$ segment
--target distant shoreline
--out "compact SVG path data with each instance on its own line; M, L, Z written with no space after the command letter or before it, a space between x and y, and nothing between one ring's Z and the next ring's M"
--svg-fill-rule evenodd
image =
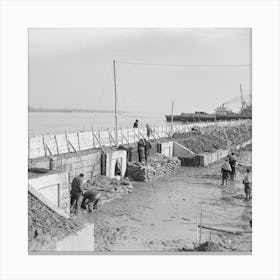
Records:
M101 110L95 109L97 110L83 109L59 109L41 108L35 108L29 107L28 110L28 112L37 113L43 113L41 112L48 113L114 113L114 110ZM126 111L120 111L118 112L125 113L129 113Z

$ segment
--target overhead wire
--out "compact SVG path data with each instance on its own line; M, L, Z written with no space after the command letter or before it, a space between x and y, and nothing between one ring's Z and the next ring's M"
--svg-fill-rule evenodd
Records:
M151 63L139 62L127 61L117 60L116 62L120 64L140 65L147 66L155 66L174 67L249 67L253 65L249 64L181 64L157 63Z

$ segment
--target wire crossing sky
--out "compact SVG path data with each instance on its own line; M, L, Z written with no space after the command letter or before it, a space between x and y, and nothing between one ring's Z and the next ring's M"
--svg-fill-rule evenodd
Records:
M44 29L36 28L29 30L29 105L36 107L59 108L94 109L114 110L113 60L116 60L116 76L119 110L133 113L160 116L170 113L172 99L175 103L174 113L201 111L213 112L216 107L240 95L239 87L241 82L245 98L251 95L251 30L247 28L228 29L212 28L203 29L199 28L184 29L170 28L134 28L58 28ZM240 102L236 102L231 109L236 110L240 109Z

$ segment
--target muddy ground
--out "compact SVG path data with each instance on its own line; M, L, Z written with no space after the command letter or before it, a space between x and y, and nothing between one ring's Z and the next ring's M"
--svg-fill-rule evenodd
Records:
M134 184L134 192L126 195L107 204L102 205L94 214L87 216L87 222L95 224L95 251L100 252L108 251L117 252L183 252L193 250L196 243L197 229L197 219L202 209L202 225L230 231L251 232L250 220L252 213L251 201L244 201L242 180L245 168L240 166L237 170L237 178L226 187L221 187L220 171L221 161L205 168L197 168L181 167L177 175L162 178L154 182L144 183L138 182ZM252 236L250 232L239 235L230 234L202 229L201 243L211 240L215 245L211 251L236 252L245 252L250 253L252 249ZM238 161L251 163L251 150L238 151Z

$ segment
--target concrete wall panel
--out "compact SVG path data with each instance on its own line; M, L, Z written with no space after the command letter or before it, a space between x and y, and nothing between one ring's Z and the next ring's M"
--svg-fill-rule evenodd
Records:
M161 153L165 155L166 156L173 156L173 142L171 141L169 142L165 142L161 143Z
M70 215L70 200L69 185L69 181L68 172L61 172L59 173L51 174L47 174L37 177L29 179L29 184L38 192L48 200L54 205L59 208L63 210L66 214Z

